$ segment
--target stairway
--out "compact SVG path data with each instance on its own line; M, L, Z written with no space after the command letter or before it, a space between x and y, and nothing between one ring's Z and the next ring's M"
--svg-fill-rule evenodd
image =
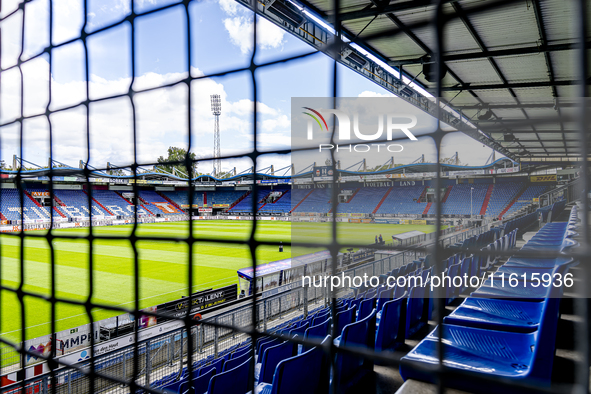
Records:
M57 205L62 206L66 206L66 204L61 201L58 197L54 195L53 197L54 199L57 204Z
M97 200L93 197L92 196L92 201L96 203L98 205L104 210L112 216L114 216L114 214L102 204ZM84 192L87 196L88 194L86 190L85 189Z
M421 194L417 200L417 203L419 203L424 199L427 192L428 188L429 187L425 186Z
M24 190L24 194L36 205L39 207L42 207L42 205L33 197L32 196L27 190ZM54 196L55 197L57 201L57 197ZM63 202L62 204L59 205L63 205Z
M0 212L0 220L8 220L4 215Z
M481 215L485 215L486 213L489 202L494 188L494 186L493 184L489 185L489 186L479 214Z
M120 192L114 192L118 195L128 203L128 204L133 205L131 202L124 197L122 195Z
M451 186L448 186L445 194L441 202L444 203L445 203L453 188L453 185L449 185Z
M352 201L352 200L359 191L360 189L361 188L357 188L353 194L347 199L346 203L348 203Z
M61 217L66 218L66 215L65 215L59 210L57 206L54 206L53 208Z
M231 210L233 208L244 199L249 195L251 194L251 191L249 191L247 192L239 198L233 203L232 203L228 209L229 210Z
M157 194L163 198L172 205L180 211L183 212L183 209L176 203L165 195L160 192L156 192Z
M422 214L424 214L422 215L428 214L430 207L431 209L432 203L433 202L429 202L426 206Z
M503 210L499 215L498 217L499 221L504 215L511 207L521 196L526 190L528 186L527 185L523 185L521 189L516 195L510 202Z
M381 199L377 205L372 212L372 214L375 214L379 209L385 200L394 188L390 187Z
M305 200L310 196L315 189L312 189L294 208L293 207L289 213L291 213Z

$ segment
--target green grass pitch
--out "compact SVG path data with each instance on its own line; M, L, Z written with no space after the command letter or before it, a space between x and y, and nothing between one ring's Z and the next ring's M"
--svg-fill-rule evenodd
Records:
M188 294L187 284L188 246L184 242L164 241L137 241L140 275L140 307L142 308L173 300ZM132 226L94 227L95 234L121 236L122 240L97 240L93 243L94 289L92 301L130 308L134 307L134 277L133 251L130 241L125 238L131 234ZM194 291L237 283L237 270L251 265L250 252L247 245L198 242L194 246ZM55 253L56 292L58 297L83 301L87 299L89 294L88 241L55 238L53 242ZM50 296L50 250L47 239L24 237L24 290ZM393 234L414 230L429 232L434 231L433 226L409 225L338 223L339 241L371 244L376 234L382 234L387 239ZM253 223L246 221L194 221L194 235L222 240L227 239L248 240ZM0 244L2 285L16 290L20 283L20 238L9 235L0 235ZM0 335L5 339L17 342L21 340L21 304L15 293L4 289L0 294ZM50 333L50 302L34 297L24 297L26 338L34 338ZM287 245L292 239L292 222L258 221L256 238L261 241L282 241ZM89 323L84 308L59 302L56 306L56 330L60 331ZM188 222L144 224L138 226L137 236L182 237L188 236ZM330 240L330 223L296 223L297 241L321 242ZM257 259L260 264L290 257L290 248L286 245L284 253L279 253L277 246L264 246L257 247ZM57 236L63 234L84 236L88 234L88 228L56 230L52 233ZM121 313L96 308L93 312L94 320L101 320Z

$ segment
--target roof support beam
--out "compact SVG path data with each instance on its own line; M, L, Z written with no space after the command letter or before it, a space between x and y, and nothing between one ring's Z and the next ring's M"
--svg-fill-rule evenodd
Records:
M560 86L568 86L577 85L579 81L573 80L567 80L565 81L555 81L549 82L545 81L541 82L529 82L513 83L491 84L475 85L467 84L463 86L449 86L440 88L443 91L451 91L474 90L483 90L506 89L531 88L543 87ZM435 89L430 89L428 90L432 91Z
M394 12L406 11L431 6L434 4L432 0L417 0L413 1L407 1L407 2L391 4L384 7L375 7L340 14L341 21L346 21L359 19L373 17ZM444 4L452 0L443 0Z
M542 45L547 45L547 40L546 31L540 6L539 0L533 0L532 3L536 20L537 25ZM544 55L545 60L548 73L548 77L551 82L555 81L554 71L549 52L545 52ZM552 96L557 99L558 96L556 86L552 86ZM560 108L557 107L558 115L561 116ZM563 124L561 123L559 128L563 129Z
M537 143L540 141L536 139L519 139L519 142L524 143L533 143L533 142ZM561 142L559 143L565 142L561 139L544 139L544 142L550 143L555 142ZM498 139L494 141L503 144L503 143L510 144L511 144L515 141L505 141L502 139ZM578 139L573 139L571 140L566 140L566 142L578 143Z
M577 44L571 43L566 44L546 45L500 50L489 50L478 52L448 55L443 55L443 61L447 62L471 60L496 57L513 56L544 53L572 50L576 49ZM401 60L395 60L387 62L392 66L416 64L432 63L434 61L427 57ZM586 45L591 45L591 42Z
M433 51L419 38L415 35L411 29L410 29L392 13L387 14L387 16L395 25L424 51L430 56L433 56ZM462 81L453 71L448 68L447 73L461 85L465 85ZM474 98L484 105L484 102L470 89L466 89ZM376 0L372 0L372 3L376 4ZM495 149L495 147L491 147L491 148Z
M453 3L452 6L462 22L473 38L479 47L482 52L488 51L488 49L481 38L468 17L459 3ZM507 85L508 81L498 65L495 59L488 57L488 60L491 66L501 81L503 83ZM508 91L518 104L521 102L511 87ZM520 109L526 119L530 119L528 113L524 109ZM532 124L532 128L535 132L536 129ZM543 148L544 144L540 141ZM535 136L539 139L539 136Z
M530 134L534 133L534 132L528 129L529 130L496 130L498 131L492 130L486 130L490 133L493 134L497 133L498 134ZM541 134L550 134L555 133L553 134L567 133L575 135L576 134L580 132L577 130L563 130L565 131L557 130L537 130L536 133Z
M558 102L556 103L541 103L501 104L490 104L483 107L481 104L469 105L458 105L454 106L454 109L461 110L477 110L485 108L488 109L508 109L529 108L533 109L538 108L543 108L574 107L577 105L573 103L562 103Z

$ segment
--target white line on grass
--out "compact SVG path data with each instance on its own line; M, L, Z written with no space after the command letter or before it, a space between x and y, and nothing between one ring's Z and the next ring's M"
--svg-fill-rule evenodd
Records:
M200 287L206 288L208 284L214 284L217 282L224 281L235 277L226 277L198 285L194 285L193 288ZM185 287L177 290L172 291L154 295L140 299L140 301L158 297L187 289L189 287ZM62 321L67 320L78 317L88 315L85 313L81 313L83 314L74 315L55 320L57 321ZM25 330L32 328L44 326L52 323L50 322L44 322L46 323L35 324L37 325L26 326ZM0 335L5 335L22 331L19 329L16 330L0 333ZM135 302L134 300L122 303L113 305L115 306L121 306ZM106 310L103 308L98 308L93 311L96 312Z

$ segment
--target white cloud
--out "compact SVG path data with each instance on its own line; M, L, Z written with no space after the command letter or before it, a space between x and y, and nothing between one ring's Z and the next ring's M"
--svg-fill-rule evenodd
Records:
M253 51L253 16L252 12L238 5L235 0L220 0L220 8L230 17L223 20L224 26L229 34L231 43L239 47L243 55ZM257 43L259 47L264 49L275 48L280 48L285 42L284 37L285 31L265 19L261 18L257 16Z
M111 11L120 12L124 13L122 14L127 14L131 12L130 4L130 0L121 0L117 0L113 8L111 8ZM154 4L155 2L151 0L146 0L148 1L140 1L139 4L143 6L145 3Z
M251 114L253 111L253 101L246 99L242 99L238 101L233 103L228 103L228 112L234 113L240 115ZM277 115L277 111L274 109L258 101L257 106L257 110L259 114L264 114L273 116Z
M90 153L90 164L96 167L104 167L108 161L117 165L128 165L134 161L132 108L128 96L91 103L89 119L90 127L90 152L87 152L86 110L83 105L51 115L54 160L76 166L79 160L86 161ZM210 105L210 94L220 94L222 101L222 116L220 120L222 147L222 154L246 154L252 150L252 118L253 102L247 99L229 100L223 84L208 78L193 81L191 87L192 150L201 158L212 157L213 145L213 118ZM187 112L188 92L186 84L178 84L172 87L137 93L134 97L137 139L137 161L141 163L155 162L158 156L165 155L169 146L187 147L188 141ZM49 98L49 67L46 59L38 58L23 65L24 81L24 116L44 114ZM260 135L258 145L268 150L289 147L289 118L277 109L263 103L258 103ZM49 156L49 125L44 115L25 122L23 128L24 146L23 159L45 165ZM0 99L3 110L0 122L10 122L20 116L20 76L17 69L3 72ZM79 81L60 83L52 79L52 111L70 105L74 105L84 100L85 82ZM109 80L91 74L89 86L92 99L107 97L126 92L131 82L130 78ZM2 159L10 163L13 154L19 155L19 127L15 125L0 128L0 136ZM135 79L134 88L141 89L157 87L186 78L186 73L157 74L148 73ZM244 158L224 161L223 168L244 168ZM199 69L193 69L191 75L203 75ZM209 171L209 165L204 162L202 171Z
M235 1L237 0L220 0L219 3L221 9L226 13L231 16L233 16L237 15L239 11L243 11L244 7L239 7L239 4Z
M372 91L363 91L357 96L360 97L396 97L396 96L390 93L380 93Z
M262 125L262 131L270 131L278 129L286 130L290 130L290 119L285 115L281 115L270 119L263 120Z

